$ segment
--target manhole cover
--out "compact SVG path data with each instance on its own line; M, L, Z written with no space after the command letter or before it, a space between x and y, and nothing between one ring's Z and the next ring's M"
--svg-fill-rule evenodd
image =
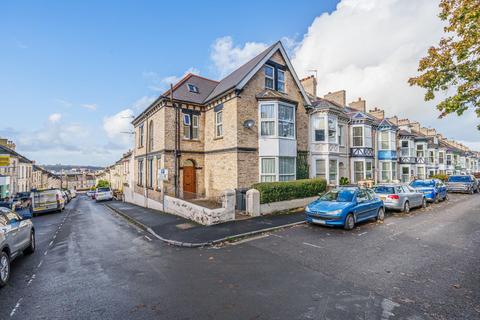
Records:
M191 223L184 223L180 224L177 224L176 227L183 230L189 229L195 227L195 225Z

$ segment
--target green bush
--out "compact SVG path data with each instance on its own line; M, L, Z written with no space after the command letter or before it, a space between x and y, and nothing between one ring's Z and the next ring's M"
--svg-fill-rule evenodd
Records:
M96 188L106 188L110 186L108 181L106 180L99 180L96 186Z
M431 178L438 179L439 179L445 182L446 181L448 180L448 176L447 174L437 173L439 174L432 175Z
M346 185L350 184L349 179L346 177L341 177L339 183L341 185Z
M320 193L325 192L327 183L325 179L316 178L314 179L306 179L282 182L266 182L254 184L252 187L260 192L260 203L263 204L281 201L310 197L318 195Z

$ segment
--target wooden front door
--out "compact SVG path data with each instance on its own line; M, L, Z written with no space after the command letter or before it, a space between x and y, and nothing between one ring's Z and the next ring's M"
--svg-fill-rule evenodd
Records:
M183 167L183 187L184 197L194 197L196 192L196 176L195 167L193 166L185 166L187 167Z

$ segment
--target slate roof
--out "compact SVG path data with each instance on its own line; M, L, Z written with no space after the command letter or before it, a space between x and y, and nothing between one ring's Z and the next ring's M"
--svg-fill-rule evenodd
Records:
M0 145L0 154L3 153L5 153L16 156L18 157L20 162L23 162L32 163L34 162L30 160L22 155L18 153L12 149L9 148L2 145Z
M255 57L237 69L221 80L211 93L208 96L203 102L206 102L215 98L235 87L246 77L251 70L255 68L259 62L263 60L278 43L278 42L272 45L259 54Z
M202 104L219 83L216 81L209 79L193 74L189 73L176 84L173 88L173 99L179 100L196 104ZM198 89L199 93L190 92L188 85L189 84L195 85ZM170 92L170 88L162 95L169 98Z

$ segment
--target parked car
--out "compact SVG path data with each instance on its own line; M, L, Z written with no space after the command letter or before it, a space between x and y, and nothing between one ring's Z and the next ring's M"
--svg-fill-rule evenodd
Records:
M449 192L461 192L473 194L473 193L478 192L478 186L476 182L474 177L470 175L452 175L451 177L450 175L446 184L448 193Z
M30 209L33 216L35 216L41 213L57 211L62 211L65 207L65 199L63 194L60 190L56 189L51 189L49 190L44 190L32 192L32 200Z
M76 190L74 189L69 189L69 192L72 199L75 198L76 198Z
M111 200L113 199L113 194L112 190L108 187L104 187L106 188L97 188L95 194L95 199L96 201Z
M88 190L86 193L87 196L89 197L93 197L93 196L95 193L95 191L93 190Z
M447 192L447 188L445 184L441 180L437 179L427 179L425 180L415 180L410 183L410 186L416 190L424 194L428 202L433 202L438 203L440 199L443 201L448 199Z
M384 220L384 206L383 201L378 198L372 190L356 187L339 187L328 192L315 201L307 205L305 209L306 217L306 221L309 223L332 226L341 226L348 230L353 229L356 223L373 218L380 220Z
M373 189L379 198L383 201L385 208L394 210L398 210L402 211L406 213L410 212L410 208L422 207L426 207L426 199L423 193L416 190L408 185L398 184L390 183L392 184L382 184L376 185Z
M8 282L11 273L10 264L20 253L29 254L33 253L35 250L35 230L32 221L29 219L23 219L16 213L5 207L0 207L0 283L0 287L5 286Z

